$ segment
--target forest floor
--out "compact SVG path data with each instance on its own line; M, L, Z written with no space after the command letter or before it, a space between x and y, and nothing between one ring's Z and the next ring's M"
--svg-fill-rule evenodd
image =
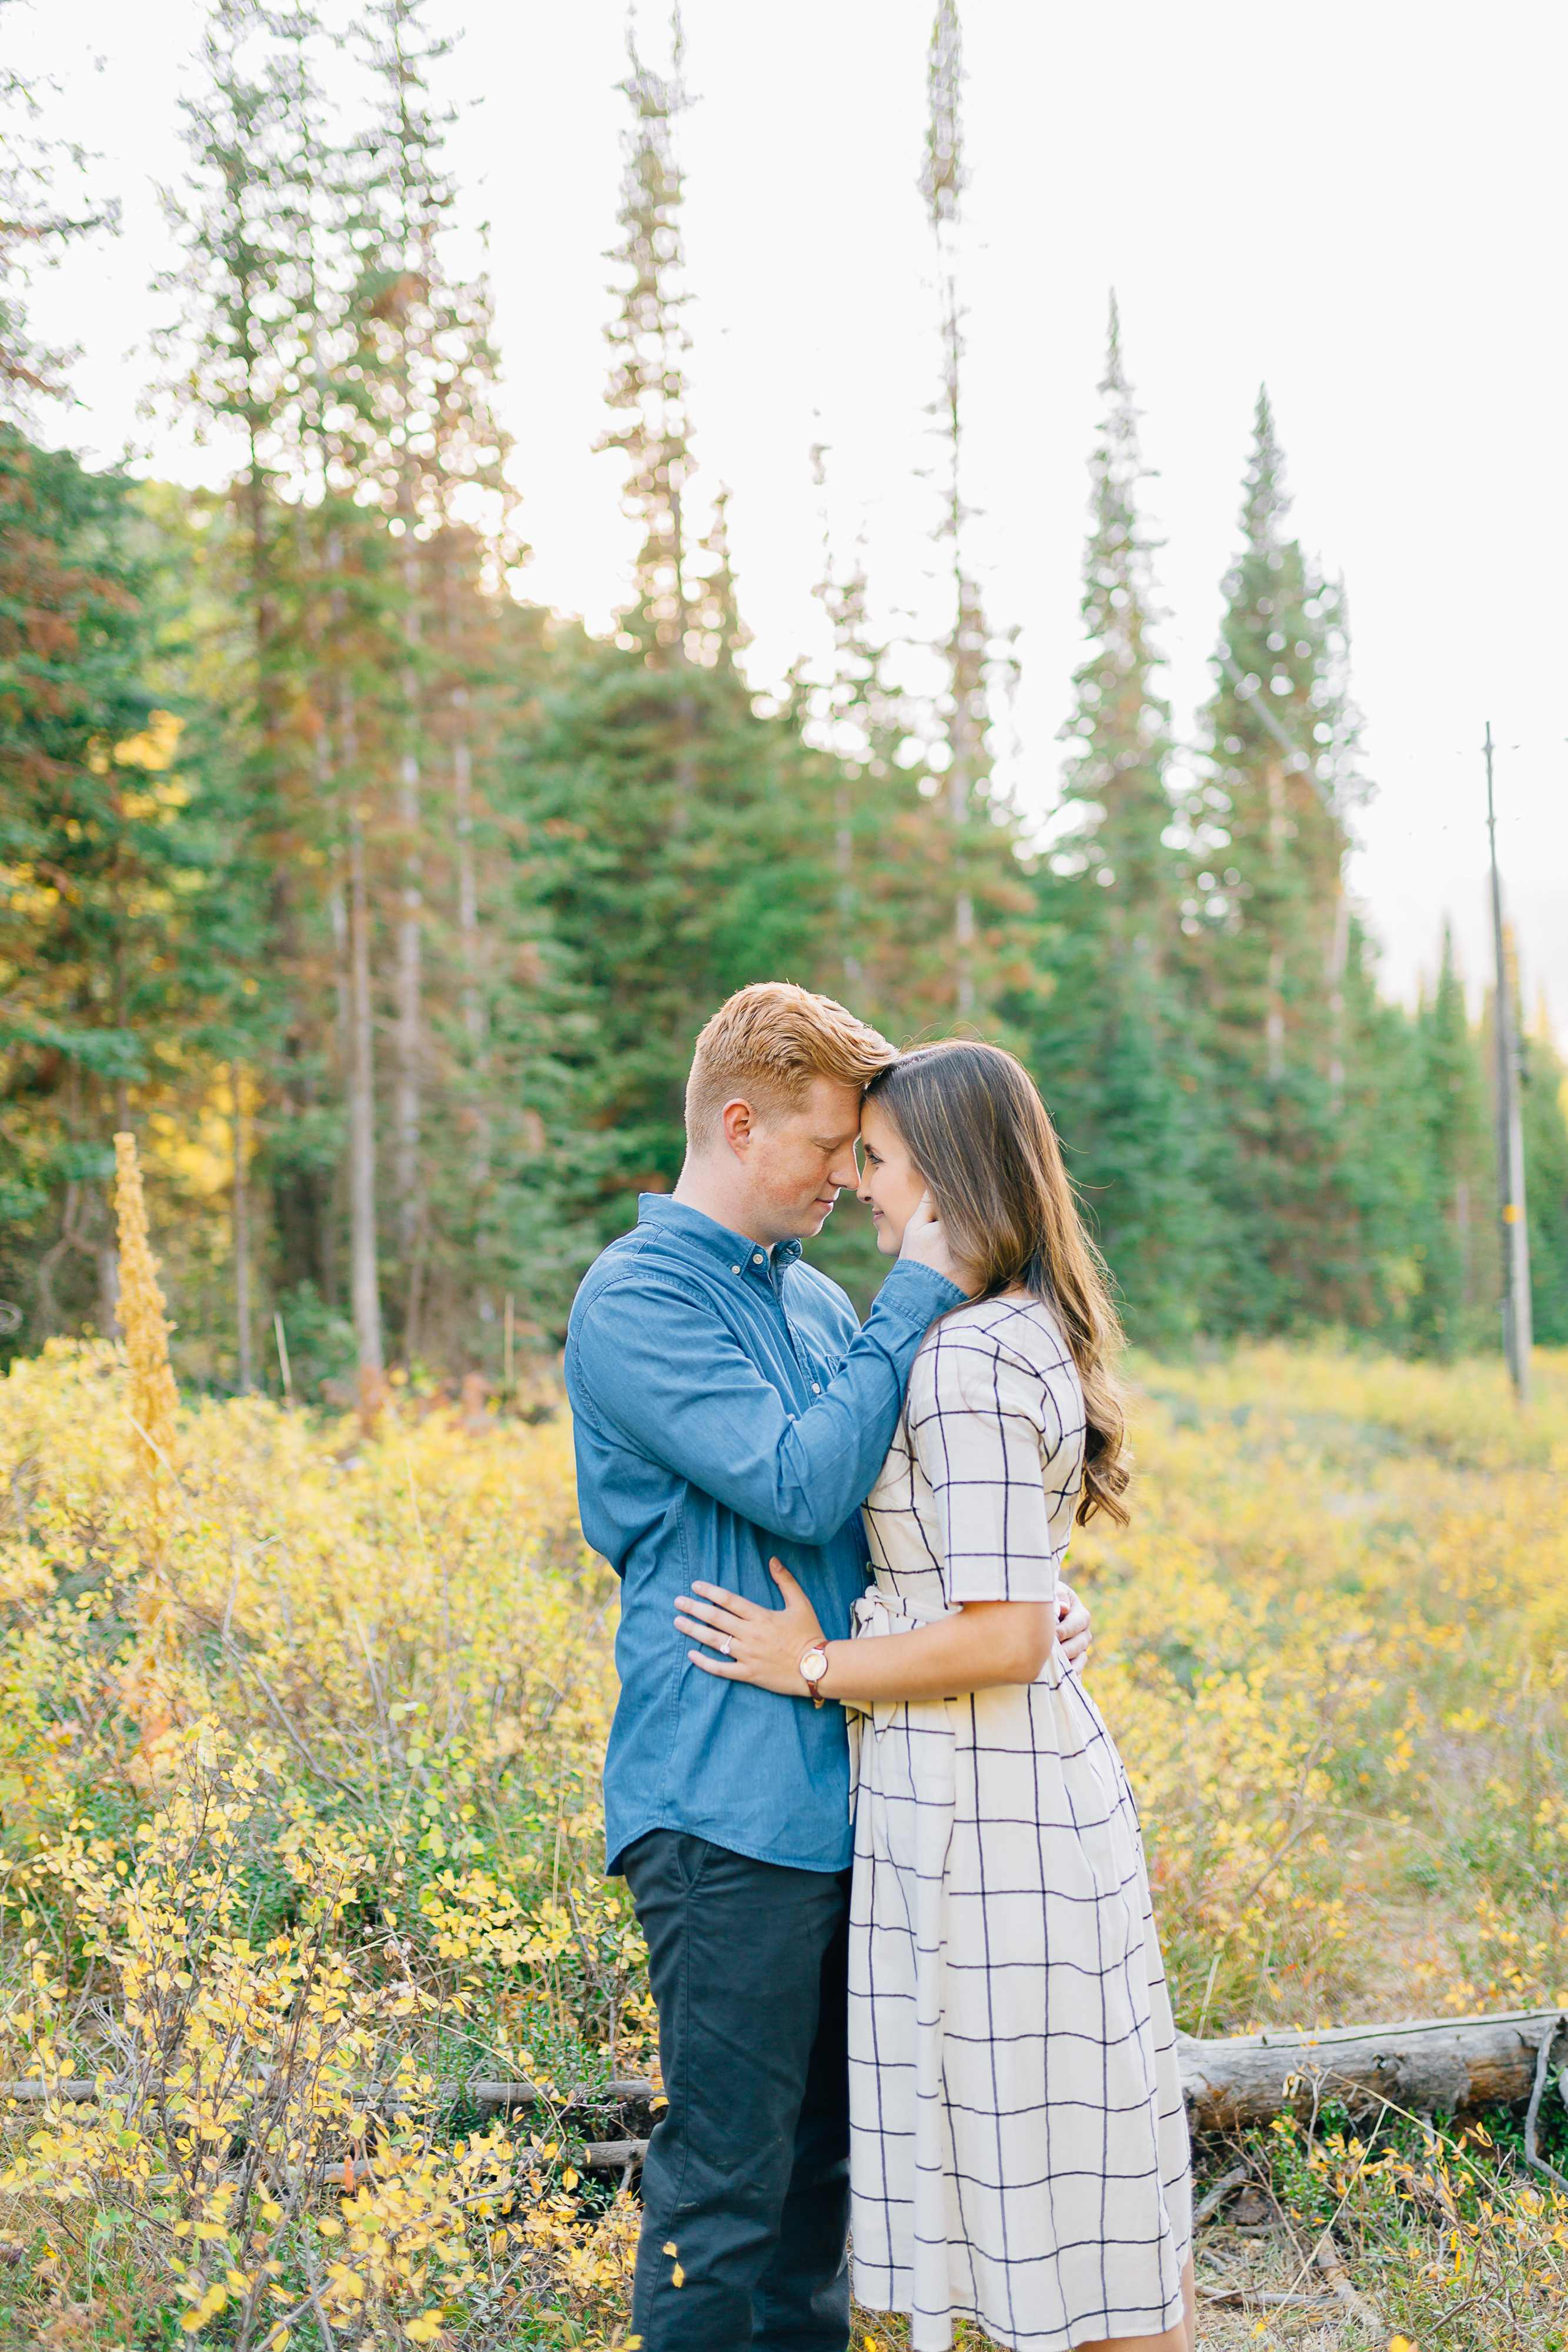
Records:
M599 1876L598 1767L612 1700L615 1581L578 1535L565 1415L541 1386L524 1422L399 1388L373 1430L246 1400L192 1408L167 1464L140 1471L115 1349L57 1346L0 1383L0 2078L98 2077L98 2097L0 2106L0 2345L564 2347L623 2343L635 2200L583 2153L648 2123L605 2085L654 2058L641 1943L620 1886ZM1183 1364L1134 1361L1135 1511L1128 1530L1081 1533L1070 1569L1095 1611L1092 1681L1138 1788L1178 2022L1191 2033L1517 2007L1568 2000L1568 1357L1541 1357L1534 1406L1520 1414L1493 1363L1441 1368L1272 1346ZM1522 2166L1519 2117L1383 2117L1375 2132L1335 2112L1199 2147L1199 2187L1248 2168L1199 2238L1205 2345L1562 2347L1568 2339L1568 2200ZM535 2084L535 2106L497 2118L454 2089L476 2076ZM1552 2099L1542 2143L1568 2169L1568 2114ZM1312 2260L1326 2231L1343 2270L1339 2300ZM865 2316L866 2352L904 2336Z

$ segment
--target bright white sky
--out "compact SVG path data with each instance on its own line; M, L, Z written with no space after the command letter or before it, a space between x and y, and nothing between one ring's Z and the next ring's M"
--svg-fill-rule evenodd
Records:
M1560 96L1568 80L1568 12L1548 1L1322 0L1305 14L1233 0L966 0L969 491L992 623L1021 627L1016 782L1030 809L1050 812L1078 635L1078 580L1108 289L1114 285L1145 425L1174 704L1184 730L1206 689L1258 383L1273 394L1302 541L1349 589L1354 688L1377 796L1361 817L1353 880L1385 951L1385 984L1410 995L1450 914L1472 984L1488 972L1481 727L1495 730L1504 877L1528 995L1568 1024L1568 715L1562 685L1568 510ZM823 639L810 589L821 562L810 444L828 442L831 520L843 546L863 529L876 601L898 630L944 622L930 541L935 292L918 173L929 0L686 0L687 80L699 100L685 123L695 440L706 488L731 487L732 535L759 686ZM603 424L601 324L618 186L623 11L619 0L470 0L432 16L465 35L447 70L472 219L487 218L533 595L604 625L632 550L614 459L589 454ZM203 20L195 0L30 0L0 18L16 61L60 81L45 124L101 152L95 179L124 198L124 234L78 251L34 300L37 326L83 347L69 438L107 458L132 444L146 469L210 478L214 457L139 415L153 273L170 256L154 189L181 174L177 103Z

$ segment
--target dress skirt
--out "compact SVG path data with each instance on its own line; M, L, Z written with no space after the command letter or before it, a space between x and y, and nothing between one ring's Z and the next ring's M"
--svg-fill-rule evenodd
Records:
M1057 2352L1094 2338L1160 2332L1182 2317L1181 2271L1191 2241L1188 2140L1171 2011L1154 1921L1135 1806L1119 1756L1093 1702L1054 1647L1039 1680L950 1699L881 1705L852 1726L858 1788L849 1979L854 2294L867 2308L910 2313L914 2352L946 2352L955 2315L972 2317L999 2346ZM905 1630L946 1611L880 1586L859 1607L859 1637Z

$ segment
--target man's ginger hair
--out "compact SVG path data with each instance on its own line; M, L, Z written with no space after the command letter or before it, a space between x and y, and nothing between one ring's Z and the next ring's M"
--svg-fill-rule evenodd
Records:
M733 994L708 1021L697 1038L685 1092L687 1150L695 1158L711 1147L725 1104L740 1097L764 1117L798 1107L815 1078L825 1077L860 1089L899 1058L888 1041L834 1001L792 983L769 982L750 984Z

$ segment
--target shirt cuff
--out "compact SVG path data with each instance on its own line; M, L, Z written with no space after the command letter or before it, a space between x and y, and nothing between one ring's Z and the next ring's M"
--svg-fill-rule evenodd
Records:
M930 1268L910 1261L899 1260L890 1271L873 1302L873 1316L886 1312L912 1327L923 1330L938 1316L965 1302L967 1295L956 1283Z

